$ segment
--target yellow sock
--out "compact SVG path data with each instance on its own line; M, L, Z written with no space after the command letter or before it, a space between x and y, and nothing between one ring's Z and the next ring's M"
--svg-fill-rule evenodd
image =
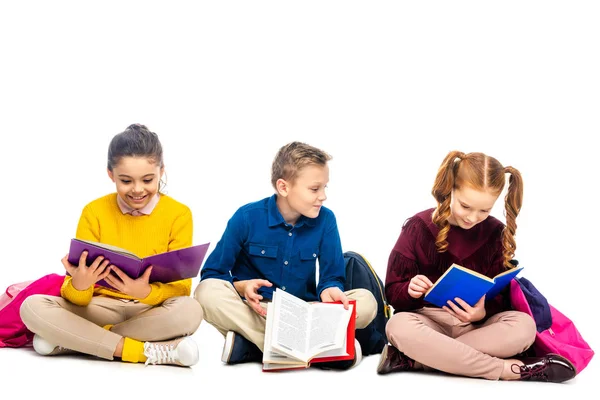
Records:
M111 328L115 325L113 324L108 324L104 326L103 325L103 329L109 330L110 332Z
M127 337L124 337L124 343L122 353L122 360L125 361L135 363L142 362L146 362L147 358L144 354L144 343Z

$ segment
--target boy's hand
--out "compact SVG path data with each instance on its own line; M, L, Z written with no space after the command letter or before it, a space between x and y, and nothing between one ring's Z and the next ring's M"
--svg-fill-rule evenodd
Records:
M341 301L346 311L349 307L349 302L344 292L343 292L337 287L330 287L326 289L321 292L321 302L334 302Z
M424 295L427 291L433 285L427 276L423 275L415 275L410 281L408 288L408 294L413 298L417 299Z
M266 310L260 305L260 301L263 299L263 295L258 294L258 291L262 286L271 287L272 283L267 280L261 279L251 279L253 280L240 281L234 282L234 286L238 292L241 296L245 297L249 306L258 314L262 316L266 316Z
M86 262L88 251L83 251L80 257L78 266L74 266L68 262L68 253L61 261L66 271L71 275L72 279L71 283L76 290L82 291L86 290L97 282L107 277L111 270L109 266L110 261L101 256L97 257L89 267L86 264Z
M486 315L486 311L484 306L485 302L485 294L473 307L459 298L455 298L455 302L459 304L462 308L462 309L455 304L449 300L448 303L449 306L443 306L442 308L452 315L459 319L462 322L470 322L470 323L482 320Z
M108 283L115 289L122 293L126 294L137 299L142 299L148 296L152 290L149 281L150 275L152 270L152 266L147 267L143 274L138 279L133 279L128 276L116 266L111 265L111 270L114 271L117 276L109 275L104 279Z

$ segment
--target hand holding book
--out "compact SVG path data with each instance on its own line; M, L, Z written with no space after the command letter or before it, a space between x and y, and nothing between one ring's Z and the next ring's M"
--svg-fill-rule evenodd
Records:
M109 275L111 270L109 265L111 261L101 256L96 257L88 267L86 263L88 252L84 250L79 257L79 261L77 267L69 262L69 254L66 255L61 261L66 271L72 278L72 284L74 288L80 291L86 290Z
M473 308L482 298L485 295L488 300L492 299L500 293L524 267L516 267L505 271L491 278L469 269L453 263L426 293L424 300L440 307L446 306L449 299L453 302L455 298L459 298Z
M144 299L151 293L152 289L149 282L153 267L151 266L147 267L140 277L133 279L131 278L115 265L111 265L110 270L113 274L109 274L103 279L113 288L124 294L131 296L138 299Z
M484 294L477 303L472 307L466 302L457 296L454 301L448 300L446 305L441 307L446 311L458 319L462 322L466 322L473 323L481 320L486 317L485 300L486 296Z

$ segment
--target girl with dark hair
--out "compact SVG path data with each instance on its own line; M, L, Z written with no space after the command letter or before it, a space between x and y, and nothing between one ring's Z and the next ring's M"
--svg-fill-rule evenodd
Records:
M56 355L74 351L110 360L119 357L122 361L191 366L198 361L198 347L189 336L196 331L202 319L202 308L191 296L191 279L168 283L149 283L151 266L137 279L131 279L108 260L99 257L86 267L86 254L84 251L77 266L69 264L66 256L61 260L68 275L63 284L60 297L37 295L27 298L21 308L21 317L28 329L35 333L33 347L41 355ZM116 192L92 201L83 209L77 229L76 238L112 245L129 250L142 257L191 246L193 229L191 212L188 207L160 192L164 168L162 147L157 135L143 125L135 124L115 136L109 145L107 169L109 178L116 184ZM94 284L103 279L113 288L108 288Z

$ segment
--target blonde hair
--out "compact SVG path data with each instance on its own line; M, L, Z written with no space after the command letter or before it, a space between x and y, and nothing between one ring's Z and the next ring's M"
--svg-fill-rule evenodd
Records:
M521 209L523 196L523 182L520 172L512 167L505 167L496 159L481 153L470 153L466 154L458 151L452 151L446 157L439 168L432 191L433 196L437 202L437 207L433 214L432 220L440 229L436 239L436 246L439 252L445 252L448 247L447 236L450 229L449 219L451 215L450 203L452 190L466 186L479 191L486 191L495 196L499 196L505 185L505 173L510 174L508 191L505 198L506 225L502 234L502 242L505 268L512 268L511 261L515 255L516 247L515 235L517 226L516 219Z
M292 142L281 147L275 157L272 165L271 182L275 189L277 180L282 179L293 183L296 178L299 171L306 166L311 165L325 166L332 157L324 151L304 143L298 142Z

